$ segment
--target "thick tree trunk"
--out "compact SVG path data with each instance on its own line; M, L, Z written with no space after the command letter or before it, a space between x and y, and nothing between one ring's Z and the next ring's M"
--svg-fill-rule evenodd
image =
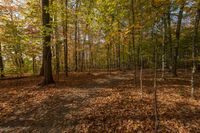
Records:
M192 48L192 69L191 84L191 95L193 98L195 87L194 80L196 68L196 60L195 62L196 55L195 51L196 45L198 41L198 31L200 16L200 1L198 4L198 7L195 20L194 31L193 35Z
M41 85L45 85L49 84L54 83L53 77L52 74L52 67L51 58L52 60L51 48L50 44L51 40L51 36L48 30L50 30L51 26L50 25L50 14L48 13L48 9L47 9L49 6L49 0L42 0L42 18L43 26L45 29L43 33L43 52L44 74L44 79Z
M176 76L177 76L177 65L179 53L180 38L181 27L183 15L183 10L185 6L185 0L181 5L178 17L177 25L176 32L176 42L174 50L174 58L173 71L173 75Z

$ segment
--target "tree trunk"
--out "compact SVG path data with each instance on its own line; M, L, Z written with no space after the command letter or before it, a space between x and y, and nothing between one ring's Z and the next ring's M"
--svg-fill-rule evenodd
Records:
M141 96L141 100L143 97L143 52L142 47L144 36L143 32L144 33L143 29L142 28L140 31L140 32L139 49L140 47L140 82ZM141 16L143 16L143 8L142 7L140 3L140 6ZM140 20L141 26L144 26L144 22L143 19L145 18L142 17L141 22Z
M177 25L176 32L176 42L174 50L174 58L173 71L173 75L176 76L177 76L177 64L179 53L180 38L180 34L182 21L183 15L183 10L185 6L185 0L181 5L178 17Z
M120 45L121 41L120 33L118 33L119 35L119 36L117 44L117 64L118 70L121 70L121 43ZM118 32L120 30L120 24L118 21Z
M141 65L140 68L140 83L141 95L141 99L143 96L143 57L144 56L140 55L140 62L141 60L140 65Z
M36 72L35 67L36 69L36 62L34 54L32 57L32 68L33 74L34 76Z
M75 34L74 32L75 36L75 41L74 54L75 68L75 72L79 71L78 70L78 54L77 50L78 44L78 16L77 15L78 11L77 13L78 9L78 0L76 0L75 11Z
M171 10L171 5L169 5L167 15L167 30L168 34L167 32L168 36L168 40L169 48L169 52L168 63L170 72L172 72L173 62L172 64L173 58L173 52L172 43L172 39L171 24L171 13L170 8Z
M0 43L0 76L1 78L4 77L4 66L3 61L2 52L1 41Z
M157 98L157 37L156 39L156 43L154 47L154 109L155 123L155 133L159 132L158 131L159 122L158 117L158 113Z
M196 60L195 62L196 54L195 50L198 40L198 31L200 16L200 1L198 4L198 7L195 19L194 31L193 35L192 46L192 69L191 84L191 95L193 98L195 88L194 81L195 74L196 68Z
M111 56L110 53L111 55L111 50L110 45L112 44L108 43L110 44L107 44L107 70L110 75L111 73Z
M85 32L84 34L84 40L82 45L81 56L81 69L80 67L81 72L83 72L85 64L85 47L87 34ZM86 31L87 29L87 23L86 25Z
M132 26L133 24L132 33L132 41L133 49L134 53L133 51L134 55L134 63L135 69L134 80L134 84L136 87L137 83L137 63L136 52L137 50L135 44L135 27L134 29L135 25L135 0L131 0L131 6L132 20Z
M92 49L93 41L93 37L91 33L89 35L89 71L90 73L93 67L93 54Z
M167 29L166 16L166 14L164 14L163 19L163 35L162 50L162 79L164 79L165 73L165 58L166 52L165 54L166 51L165 50L166 44L167 40L166 42L167 36L167 31L166 33Z
M44 76L44 60L43 62L44 57L43 56L42 62L41 69L40 67L40 72L39 76ZM43 49L44 49L44 48L43 47Z
M128 50L129 54L128 52L128 59L129 63L128 64L128 68L129 70L133 70L134 64L134 60L133 62L134 57L133 52L134 51L133 48L134 50L132 43L133 39L132 38L132 33L128 36L130 37L129 41ZM129 21L129 25L131 28L132 24L132 17L130 13Z
M45 29L43 33L43 52L44 74L44 79L41 85L47 85L53 83L54 83L53 77L52 74L52 67L51 58L52 60L51 47L50 45L51 41L51 36L49 32L50 28L51 28L50 23L50 14L48 13L48 9L47 9L49 6L49 0L42 0L42 18L43 26Z
M60 66L60 48L59 33L58 24L57 20L58 21L56 12L54 16L55 30L54 28L55 32L54 31L55 35L55 49L56 55L55 53L56 57L56 76L57 80L59 80Z
M125 47L126 46L122 45L122 66L121 67L124 72L125 70Z
M68 0L66 0L65 3L65 13L64 26L63 30L64 38L65 38L64 41L64 67L65 65L64 69L66 77L68 77L68 19L67 21L68 15Z

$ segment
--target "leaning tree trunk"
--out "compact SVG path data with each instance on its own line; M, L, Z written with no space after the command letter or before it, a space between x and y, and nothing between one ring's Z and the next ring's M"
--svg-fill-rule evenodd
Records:
M42 0L42 20L44 29L43 34L43 55L44 71L44 79L42 83L42 85L46 85L49 84L54 83L53 77L52 74L52 67L51 58L52 60L51 48L50 44L51 40L51 36L49 32L50 28L51 28L50 23L50 14L48 13L49 1L50 0Z
M195 56L196 58L195 52L195 48L198 41L198 31L200 16L200 1L198 4L197 14L196 15L194 29L193 37L192 46L192 65L193 65L192 69L191 84L191 95L193 98L195 88L194 81L196 67Z
M181 5L178 17L178 19L176 31L176 42L174 52L174 58L173 71L173 75L176 76L177 76L177 62L179 54L178 50L179 52L180 38L181 27L183 15L183 10L185 6L185 0Z

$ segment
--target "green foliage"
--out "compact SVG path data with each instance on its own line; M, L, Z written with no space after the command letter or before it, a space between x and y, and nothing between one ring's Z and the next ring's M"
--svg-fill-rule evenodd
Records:
M42 27L41 14L41 6L40 0L28 0L25 2L11 3L3 3L0 19L0 37L3 51L2 52L5 63L6 71L8 73L13 70L13 72L22 71L18 69L23 69L23 72L31 72L32 60L33 57L37 58L36 63L41 65L42 59L42 35L51 35L52 41L51 45L53 49L52 53L55 57L55 46L56 42L60 42L61 48L60 53L62 62L64 53L63 52L63 44L65 36L62 34L66 29L64 28L67 20L68 26L69 63L72 67L74 63L74 51L75 43L74 39L75 31L75 22L78 23L79 36L78 43L78 54L84 53L86 62L93 58L88 54L92 51L94 58L98 58L98 63L106 65L107 53L107 46L111 44L111 51L110 55L113 62L117 60L117 50L120 45L120 49L121 59L127 64L138 54L142 55L148 67L153 66L153 49L156 44L158 47L158 54L162 56L163 31L162 33L163 25L162 17L170 11L172 36L172 47L174 47L176 41L175 36L177 18L176 18L180 5L184 1L176 1L156 0L152 1L142 0L133 0L135 4L133 9L134 11L134 23L133 20L133 15L131 7L131 0L82 0L78 1L74 0L68 0L68 8L66 9L66 1L62 0L55 0L51 1L49 8L45 9L50 13L51 19L51 27ZM180 60L187 60L191 59L191 43L193 30L194 18L197 7L197 2L190 3L189 0L184 11L183 23L181 33ZM169 54L170 50L170 45L166 44L166 54ZM152 31L156 34L157 42L152 39ZM133 46L132 37L134 31L135 42L135 46ZM136 49L140 49L139 54ZM57 28L58 32L54 33ZM140 36L142 32L143 37Z

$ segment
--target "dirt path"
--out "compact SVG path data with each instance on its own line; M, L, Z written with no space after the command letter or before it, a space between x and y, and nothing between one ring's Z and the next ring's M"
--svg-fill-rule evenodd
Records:
M135 132L139 131L144 132L152 132L154 126L153 119L154 121L152 105L152 77L151 73L146 73L144 79L144 89L143 98L141 99L141 93L139 88L134 88L133 81L133 76L130 72L124 73L115 72L110 77L104 73L82 74L73 74L67 79L61 76L59 82L57 82L55 86L49 86L45 88L38 88L34 86L42 79L38 77L35 77L16 80L12 80L0 81L0 132L53 132L70 132L98 132L96 133L105 132ZM196 94L195 99L189 98L189 93L188 78L177 79L168 79L165 81L159 81L159 90L158 94L159 100L160 128L160 132L177 132L186 131L195 133L200 131L200 103L199 90Z

